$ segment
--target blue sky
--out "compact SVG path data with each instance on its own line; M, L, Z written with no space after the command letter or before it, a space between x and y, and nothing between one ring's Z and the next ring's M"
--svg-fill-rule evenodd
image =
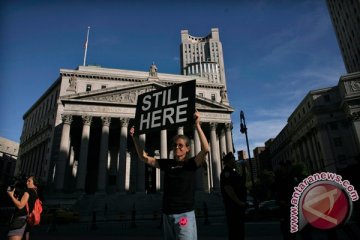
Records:
M74 69L82 63L87 26L91 26L87 63L100 65L104 67L146 71L154 60L160 72L179 74L180 70L179 54L180 30L187 29L192 36L206 36L212 27L219 28L221 41L223 46L226 76L230 103L235 109L232 118L234 125L233 133L236 150L245 149L245 137L239 131L239 113L242 109L245 113L251 148L262 145L268 139L276 136L285 125L290 114L310 90L337 85L340 76L346 73L326 5L325 0L291 0L205 1L71 1L13 1L8 0L0 2L0 136L19 142L23 123L22 116L41 95L58 77L60 68Z

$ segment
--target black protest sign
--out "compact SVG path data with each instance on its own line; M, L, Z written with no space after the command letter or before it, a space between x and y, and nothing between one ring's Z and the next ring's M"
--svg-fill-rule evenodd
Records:
M138 134L139 134L182 126L195 123L193 116L195 112L195 102L196 80L191 81L188 81L181 84L177 84L173 86L150 92L145 93L138 96L135 119L135 128Z

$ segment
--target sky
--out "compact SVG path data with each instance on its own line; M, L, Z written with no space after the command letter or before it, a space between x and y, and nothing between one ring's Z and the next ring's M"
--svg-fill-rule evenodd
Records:
M23 124L23 115L59 76L59 69L74 69L83 63L84 49L87 27L91 26L87 56L87 64L96 64L105 67L132 70L147 71L154 61L160 73L180 74L180 30L187 29L190 35L200 37L208 35L213 27L219 28L220 37L223 47L225 70L230 104L235 110L232 115L235 150L246 150L245 136L240 133L240 109L245 115L250 147L263 146L265 141L276 136L286 124L290 115L310 90L334 86L338 84L340 76L346 73L325 0L226 0L218 1L212 0L154 1L138 0L109 1L81 0L45 1L6 0L0 2L0 136L19 143Z

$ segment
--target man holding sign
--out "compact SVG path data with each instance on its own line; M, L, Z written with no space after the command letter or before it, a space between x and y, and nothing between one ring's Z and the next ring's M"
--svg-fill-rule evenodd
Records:
M130 129L130 134L133 139L136 150L139 158L147 164L153 167L160 168L164 173L163 217L164 240L197 240L197 230L194 209L196 170L204 163L206 155L209 151L209 144L203 131L200 124L200 115L197 111L192 115L195 122L195 126L198 133L201 145L201 151L194 157L189 158L190 150L190 143L188 138L184 135L178 135L173 138L173 143L174 159L157 159L148 155L140 145L138 138L135 134L134 126ZM178 124L177 120L182 119L183 111L186 113L190 106L187 106L184 111L178 108L187 101L185 95L179 91L176 98L168 97L181 105L174 105L172 114L167 114L169 110L163 109L163 116L168 116L169 120L164 120L163 117L157 118L157 113L152 112L150 116L149 125L143 125L145 130L149 126L153 126L153 123L167 124L167 121L174 120L174 125ZM160 100L160 93L158 98L152 101L148 99L143 103L147 104L146 101L150 101L150 104L154 104L155 109L160 103L159 102L168 100ZM139 129L144 123L140 121ZM172 94L171 90L166 95ZM165 95L164 90L162 95ZM158 95L151 95L153 97Z

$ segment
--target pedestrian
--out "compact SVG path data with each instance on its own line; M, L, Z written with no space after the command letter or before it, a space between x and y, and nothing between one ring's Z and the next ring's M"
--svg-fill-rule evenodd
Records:
M246 181L245 171L244 167L240 167L236 164L234 155L231 151L222 158L224 168L220 175L220 179L221 191L223 199L227 221L228 230L228 234L229 240L241 240L245 239L245 225L244 227L245 215L246 201L247 191L245 183Z
M202 130L200 123L200 114L196 111L194 115L195 125L201 144L201 151L194 157L189 157L190 151L190 143L188 138L184 135L178 135L173 138L173 143L174 159L156 159L148 155L140 145L138 138L134 133L135 130L133 126L130 131L139 158L152 167L160 168L164 173L163 215L164 240L197 240L197 230L194 210L195 188L196 170L203 165L206 156L209 151L209 146L205 135Z
M34 204L37 198L37 181L34 176L30 176L26 182L26 188L23 193L15 194L16 188L9 189L8 194L12 201L15 206L15 209L12 218L10 222L10 226L8 234L8 240L21 240L25 234L25 240L29 240L30 234L30 228L26 221L28 213L26 205L28 204L29 209L29 213L33 211Z

